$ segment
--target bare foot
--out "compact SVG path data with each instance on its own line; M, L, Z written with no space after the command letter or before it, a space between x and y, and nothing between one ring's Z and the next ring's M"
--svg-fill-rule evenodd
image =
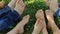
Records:
M39 19L43 21L45 25L45 27L46 27L44 15L43 10L38 10L35 16L37 20L38 19Z
M47 10L45 11L47 19L49 20L53 20L54 19L53 14L54 13L50 10Z
M12 9L14 9L17 1L19 0L11 0L11 2L7 5Z
M51 10L55 13L57 11L58 7L58 0L50 0L50 7L49 5L50 9Z
M41 30L42 30L44 26L43 25L42 20L38 19L37 20L35 24L34 29L32 33L33 34L39 34Z
M48 20L48 24L51 28L53 32L54 33L60 34L58 33L60 32L59 29L55 23L54 20L52 11L48 10L45 11L46 15L46 16Z
M25 26L28 22L30 17L29 15L25 16L24 16L21 22L18 23L14 29L13 29L9 32L6 34L19 34L17 33L22 34L24 31L24 24Z
M44 15L43 10L38 10L35 16L37 17L35 18L42 20L42 22L44 26L43 31L42 29L43 34L48 34L46 27L46 25Z
M30 16L28 15L26 16L24 16L21 22L17 24L18 25L14 28L18 29L18 30L20 34L24 32L24 26L28 23Z
M41 19L44 17L40 17L43 15L43 10L38 10L35 16L37 20L38 19L40 18Z
M15 10L21 15L23 12L25 7L25 3L24 5L23 0L18 0L16 3Z

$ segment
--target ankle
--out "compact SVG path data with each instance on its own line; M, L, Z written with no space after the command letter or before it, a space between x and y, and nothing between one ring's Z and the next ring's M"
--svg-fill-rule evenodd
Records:
M16 3L17 2L13 0L7 5L12 9L14 9Z

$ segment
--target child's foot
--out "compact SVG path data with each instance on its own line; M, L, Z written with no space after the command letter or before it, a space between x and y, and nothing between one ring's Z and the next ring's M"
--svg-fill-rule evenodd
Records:
M24 24L25 26L28 22L30 17L29 15L25 16L24 16L21 22L18 23L14 29L13 29L9 32L6 34L19 34L17 33L22 34L24 31Z
M46 10L45 13L48 20L49 22L49 20L53 21L54 20L53 13L51 10Z
M44 18L40 16L44 15L43 12L43 10L38 10L35 16L37 18L35 19Z
M60 34L58 33L60 32L59 29L55 23L54 20L52 11L48 10L45 11L46 15L46 16L48 20L48 24L52 30L53 32L54 33Z
M38 19L42 20L43 24L44 22L45 28L46 26L44 15L43 10L38 10L35 16L36 16L36 19Z
M48 21L48 26L49 30L51 28L50 25L51 20L53 22L54 17L53 19L53 12L49 10L46 10L45 13L47 18L49 22Z
M7 5L12 9L16 8L15 7L15 5L18 0L11 0L11 2Z
M16 3L15 10L21 15L23 12L25 7L25 3L24 5L23 0L18 0Z
M43 28L44 27L43 22L42 20L38 19L37 20L35 24L34 29L32 33L33 34L39 34Z
M20 34L24 32L24 26L28 23L30 16L28 15L26 16L24 16L22 20L21 22L20 20L20 24L19 22L15 28L18 29L18 30Z
M45 28L46 30L46 25L44 17L44 14L42 10L38 10L35 16L36 16L37 21L36 22L34 29L33 34L36 32L36 33L40 33L40 32L42 29L44 34L47 33L46 32ZM39 23L40 23L40 24L39 25ZM44 33L44 32L45 32L46 33Z

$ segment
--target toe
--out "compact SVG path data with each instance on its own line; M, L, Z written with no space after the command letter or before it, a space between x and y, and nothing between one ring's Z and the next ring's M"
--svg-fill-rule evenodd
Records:
M41 18L39 17L43 15L43 10L38 10L35 16L37 17L35 18Z

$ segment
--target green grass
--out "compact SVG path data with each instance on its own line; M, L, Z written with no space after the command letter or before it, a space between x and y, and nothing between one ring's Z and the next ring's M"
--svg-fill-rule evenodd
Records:
M22 17L28 14L31 16L29 21L25 26L25 30L24 34L31 34L33 30L35 22L36 22L35 13L38 11L36 10L43 9L45 11L47 8L47 6L46 6L44 1L42 0L24 0L24 2L26 5L26 7L23 14L22 13ZM5 34L13 28L14 28L15 25L11 26L8 28L2 31L0 31L0 34ZM55 16L56 25L57 24L60 29L60 17L56 18ZM6 2L6 4L8 4L10 0L2 0ZM52 32L53 31L48 32L51 34ZM42 34L41 32L40 34Z

